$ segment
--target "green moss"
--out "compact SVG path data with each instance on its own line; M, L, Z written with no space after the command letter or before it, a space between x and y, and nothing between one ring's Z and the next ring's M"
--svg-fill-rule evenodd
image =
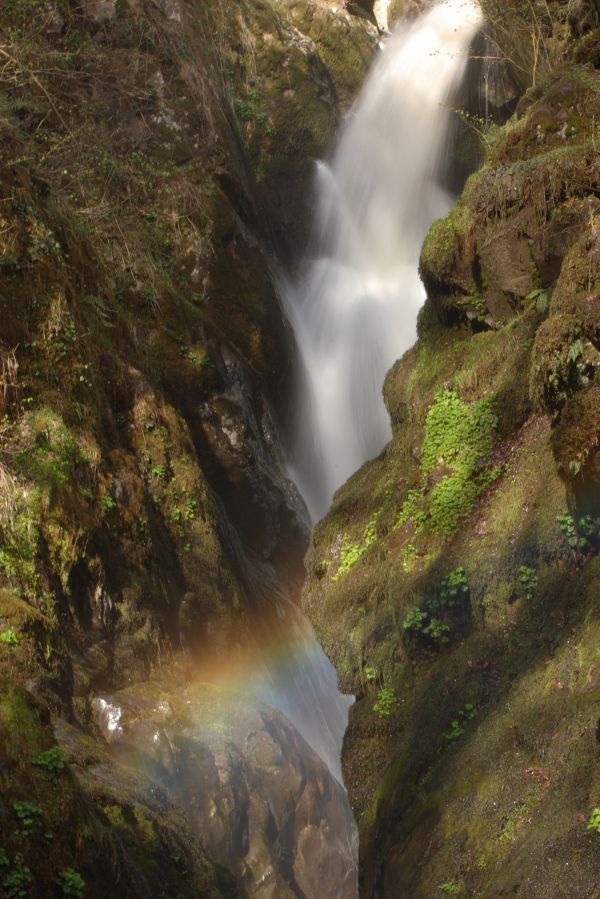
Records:
M558 409L572 393L589 383L591 373L583 351L581 322L575 314L562 313L550 317L538 330L533 347L530 386L530 393L532 400L538 408Z
M435 283L443 283L452 275L454 276L460 262L461 255L465 249L473 230L474 221L468 207L457 203L444 219L434 222L427 234L422 248L420 262L420 272L426 284Z
M485 398L473 406L466 405L453 390L439 391L426 416L424 440L421 457L421 474L426 478L436 471L450 470L432 488L426 503L427 524L435 532L450 534L455 530L459 522L469 515L476 498L494 476L495 472L487 467L493 443L493 435L497 421L490 398Z
M6 646L11 647L17 647L20 642L19 638L13 629L8 629L0 632L0 642Z
M373 544L377 542L376 524L380 513L376 511L371 518L365 529L361 543L352 543L345 537L340 548L340 559L338 567L332 578L334 582L340 578L351 568L356 564Z
M473 470L473 456L487 456L491 448L491 434L496 422L492 414L489 400L485 400L472 410L454 391L444 390L437 393L435 401L428 411L425 424L425 434L421 456L421 471L426 476L441 464L453 468L466 468Z
M377 785L369 808L364 812L360 822L361 828L365 829L373 825L376 820L378 808L381 803L389 802L392 796L394 788L399 779L399 775L406 763L406 758L397 758L389 767Z
M32 759L47 749L48 733L41 720L39 711L26 695L23 690L16 686L11 685L4 687L0 693L0 717L4 730L7 748L11 755L24 761Z

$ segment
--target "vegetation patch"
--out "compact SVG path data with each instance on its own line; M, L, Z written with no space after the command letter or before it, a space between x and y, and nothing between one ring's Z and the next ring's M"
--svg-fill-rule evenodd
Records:
M453 626L465 622L470 610L470 590L464 569L460 567L448 574L421 607L411 608L407 612L402 625L405 641L409 647L424 648L439 648L450 641Z
M497 419L493 409L493 401L486 397L472 405L466 404L454 390L438 390L426 417L424 440L421 455L421 486L410 491L397 516L395 527L400 528L410 519L418 532L427 527L431 532L447 536L453 533L461 521L468 517L478 496L500 473L499 468L489 465Z
M594 808L591 813L590 817L587 823L587 828L596 832L600 834L600 808Z
M396 691L390 687L382 687L378 690L377 699L373 706L373 710L379 719L384 719L389 718L396 709L398 702Z
M472 720L476 717L476 712L475 707L468 702L463 708L459 709L455 717L452 721L447 731L443 734L444 738L448 743L452 743L459 739L464 733L466 723Z
M538 585L538 576L535 570L525 565L520 565L518 571L519 581L525 599L531 601L535 595Z
M340 560L338 568L332 578L333 581L337 581L351 568L357 563L371 546L377 542L376 524L380 513L376 512L371 518L364 531L363 535L363 539L361 543L353 543L346 538L343 539L340 551Z
M0 632L0 643L12 648L19 646L20 642L19 638L15 631L11 629L8 629Z
M60 747L55 746L39 754L32 760L32 764L45 773L53 777L59 774L65 767L66 761L64 752Z
M81 899L85 894L86 888L86 884L79 872L72 868L67 868L60 871L57 877L56 883L63 897L74 897L74 899Z
M11 860L5 850L0 847L0 881L7 899L21 899L30 895L30 890L33 883L33 875L29 867L24 864L24 856L20 853L16 853Z
M592 551L598 543L598 539L600 535L600 518L595 519L590 515L586 515L579 518L574 517L570 511L566 510L556 517L560 529L573 553L576 560Z

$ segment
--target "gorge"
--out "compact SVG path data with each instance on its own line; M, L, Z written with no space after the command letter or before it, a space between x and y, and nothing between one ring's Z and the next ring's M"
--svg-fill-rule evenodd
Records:
M335 490L368 459L377 455L391 437L389 417L383 403L382 386L387 371L416 338L416 317L425 297L417 269L420 249L429 226L447 212L452 202L441 184L448 149L451 98L458 90L468 62L470 45L481 22L478 5L451 0L426 10L415 23L403 25L388 39L349 117L331 164L318 163L316 191L318 198L317 217L304 275L288 292L286 309L300 347L301 367L292 453L294 477L316 520L327 512Z
M596 896L599 804L597 660L600 514L598 155L600 9L596 0L332 2L321 0L5 0L0 15L0 889L5 896L260 897L309 899Z

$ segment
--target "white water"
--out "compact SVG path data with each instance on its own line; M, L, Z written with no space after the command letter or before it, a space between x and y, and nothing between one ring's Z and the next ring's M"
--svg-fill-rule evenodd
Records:
M383 402L382 387L386 371L416 339L416 317L425 297L417 271L421 245L430 224L447 213L452 200L439 184L451 113L447 103L464 75L470 45L482 21L479 6L471 0L441 0L412 24L401 24L386 43L346 123L331 163L318 163L316 176L317 210L311 249L301 279L285 291L286 309L296 335L302 364L290 470L316 520L326 512L335 490L368 459L377 455L391 437L389 418Z

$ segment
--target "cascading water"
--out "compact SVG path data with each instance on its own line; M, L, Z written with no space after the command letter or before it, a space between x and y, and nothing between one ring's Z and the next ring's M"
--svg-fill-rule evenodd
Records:
M463 76L468 58L467 52L480 23L479 7L470 0L441 0L412 25L402 25L387 42L345 127L331 165L320 163L317 168L318 210L310 258L301 281L286 291L287 311L297 338L303 370L298 419L294 439L294 477L314 517L325 511L336 487L368 458L379 452L390 436L389 420L380 394L386 371L415 338L416 317L425 295L417 272L420 247L429 224L448 210L452 199L438 183L449 126L448 100ZM341 781L340 756L351 698L340 695L335 673L307 621L257 559L249 560L232 533L225 542L237 551L237 564L258 611L252 629L252 651L238 673L248 691L283 712ZM354 899L357 895L357 832L349 808L337 833L345 862L323 899Z
M331 165L320 163L317 170L318 208L310 257L300 282L286 291L287 312L296 334L302 365L302 385L293 446L294 477L314 518L327 509L334 490L363 462L380 451L390 435L389 421L380 393L386 371L414 339L416 316L424 297L417 270L420 247L429 224L448 209L451 200L438 182L450 115L445 105L465 70L468 48L480 22L479 8L470 0L441 0L412 25L403 25L389 38L344 129ZM256 696L284 714L340 781L340 757L351 697L339 693L335 671L319 645L311 627L267 565L247 555L233 527L222 534L248 593L246 605L254 611L239 658L225 653L220 667L210 658L202 679ZM328 868L329 882L303 893L309 899L355 899L358 895L358 837L347 796L340 790L335 823L327 817L317 796L314 815L305 828L307 850L311 862ZM97 697L98 719L110 739L118 737L123 710L117 698ZM274 873L258 856L251 864L263 866L264 895L278 895L269 879ZM132 714L148 700L127 694ZM150 727L153 749L162 740L160 726ZM251 844L261 820L255 820L246 835ZM218 817L214 833L220 838Z
M368 459L377 455L392 435L381 393L386 371L415 340L417 314L425 296L417 271L420 248L429 225L448 211L452 200L440 183L450 117L448 102L465 72L469 47L481 23L481 11L473 0L441 0L412 24L402 24L386 43L345 126L331 164L317 164L317 214L310 251L300 280L285 290L286 310L295 332L302 367L290 462L291 473L316 520L327 510L335 490Z
M247 593L246 602L254 611L248 634L249 639L245 655L237 666L229 656L219 678L237 689L241 686L267 704L283 713L326 764L336 779L342 784L341 749L352 698L341 694L337 687L337 673L316 638L312 626L278 580L272 568L246 553L234 530L224 521L222 526L227 527L226 542L233 554ZM213 670L210 680L216 678Z

